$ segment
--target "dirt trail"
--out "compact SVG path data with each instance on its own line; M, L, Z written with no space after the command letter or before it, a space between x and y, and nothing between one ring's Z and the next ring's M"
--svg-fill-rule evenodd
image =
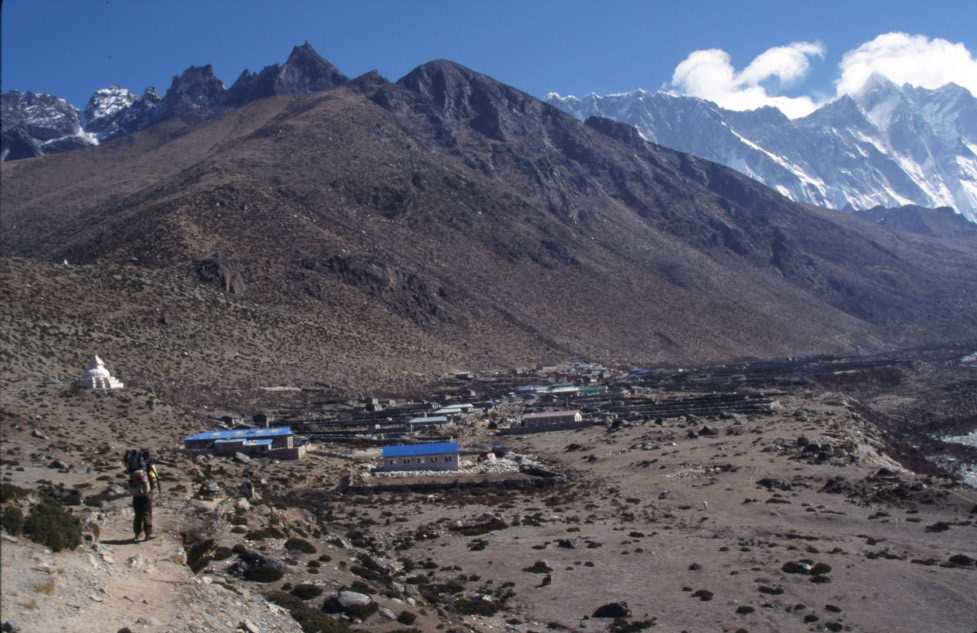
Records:
M179 533L181 522L187 515L185 501L163 498L157 505L154 515L156 538L132 543L132 510L124 505L107 511L101 523L101 541L95 546L84 546L73 552L54 553L22 539L16 543L5 539L2 550L3 621L14 621L25 633L69 630L79 633L107 633L127 627L134 631L234 631L247 619L263 631L299 631L291 617L240 587L230 590L206 577L196 577L187 568Z

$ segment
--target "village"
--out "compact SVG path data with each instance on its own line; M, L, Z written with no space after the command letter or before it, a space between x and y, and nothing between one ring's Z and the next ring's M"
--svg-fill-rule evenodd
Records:
M936 442L911 454L895 428L843 392L886 393L898 376L926 367L943 367L953 378L973 370L972 351L953 348L864 358L824 357L686 367L613 367L583 362L484 372L453 371L421 394L335 398L314 387L265 389L245 407L175 407L151 397L97 355L74 377L19 392L43 401L32 418L14 411L2 463L7 507L31 508L42 491L76 513L82 532L78 554L44 554L4 529L4 617L23 622L39 617L51 627L65 626L82 614L113 623L108 630L155 631L155 622L193 631L297 631L289 617L308 631L435 631L530 633L546 630L638 630L708 617L746 631L868 631L860 621L888 621L893 631L924 630L930 610L902 623L888 619L893 598L874 594L872 602L856 598L884 574L901 574L916 591L933 593L933 574L956 591L972 582L977 556L972 547L974 493L949 476L954 465L972 460L974 448ZM154 501L155 540L128 541L132 515L121 455L132 448L151 448L164 490ZM35 587L49 587L66 601L40 615L31 609ZM192 617L161 605L178 604L188 590L204 608ZM131 587L150 580L170 586L130 604ZM941 616L963 622L968 615L956 608Z
M294 405L248 417L238 413L222 416L219 427L184 438L184 448L196 454L301 459L311 450L323 450L349 459L352 465L340 485L346 490L362 492L437 485L472 486L552 485L560 476L530 456L512 453L505 440L524 435L578 430L594 426L609 427L668 418L732 419L736 415L762 415L770 412L777 391L752 390L748 393L722 392L691 395L653 396L655 377L643 370L614 371L598 364L578 362L482 375L462 371L446 377L438 389L438 399L429 401L372 398L314 403L314 411Z
M751 416L769 416L778 408L778 399L811 384L862 374L886 376L911 361L897 356L879 357L789 359L676 369L611 369L597 363L575 362L478 374L463 370L442 378L431 400L370 397L350 400L320 399L314 390L310 399L294 398L297 388L273 389L283 400L257 414L228 410L205 416L216 423L212 428L184 437L183 448L191 455L213 455L240 459L302 460L312 450L347 459L351 465L339 485L346 490L368 491L381 484L386 491L398 486L415 487L422 482L448 482L452 485L504 485L534 477L558 477L531 456L512 453L506 441L523 435L578 430L596 426L612 430L628 425L679 419L683 426L702 424L689 434L716 434L709 424ZM95 355L74 387L92 391L124 389L124 383L111 374L103 360ZM973 353L960 359L962 365L972 364Z

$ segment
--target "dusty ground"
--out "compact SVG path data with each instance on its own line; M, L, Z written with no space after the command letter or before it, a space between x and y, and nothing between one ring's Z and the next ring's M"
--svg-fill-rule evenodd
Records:
M332 489L350 463L319 450L301 463L252 462L188 457L175 450L180 435L197 424L186 410L162 404L119 417L117 411L134 393L63 398L52 384L36 395L49 407L31 419L10 399L4 423L3 480L32 490L50 481L95 497L121 480L117 455L127 444L161 447L166 494L158 512L159 538L147 544L129 545L127 498L107 502L98 511L79 505L77 511L100 519L102 544L55 555L23 540L3 543L3 617L34 631L60 630L70 621L77 630L232 630L247 618L263 631L294 630L294 622L258 596L303 583L317 585L324 592L306 603L318 610L331 591L349 587L369 595L382 610L356 626L372 630L452 628L520 633L550 629L599 630L624 626L590 616L608 602L626 601L633 630L786 632L826 630L973 633L976 629L977 492L946 480L915 476L886 455L880 432L857 412L853 401L837 394L800 393L779 399L774 414L724 419L683 419L504 438L515 451L539 456L548 466L568 474L568 482L544 490L351 496ZM213 561L196 575L186 568L181 532L202 518L213 519ZM271 583L245 581L233 572L239 557L227 553L237 545L284 563L284 577ZM235 491L246 467L252 470L261 499L237 510ZM825 563L831 570L817 575L784 571L788 562ZM217 481L223 492L210 501L192 499L204 480ZM494 441L491 433L483 426L467 431L461 442ZM315 551L287 549L286 537L304 539ZM391 619L406 610L418 618L409 628Z
M204 632L237 630L243 622L249 621L263 631L289 633L301 630L287 612L260 599L245 587L234 587L213 582L210 576L194 576L184 562L186 558L179 534L180 517L185 515L181 500L166 500L157 507L156 516L159 536L151 541L130 543L132 514L125 508L114 508L103 515L100 544L74 552L53 553L28 541L4 540L2 556L3 620L15 622L24 631L71 631L99 633L128 627L132 630L183 631Z

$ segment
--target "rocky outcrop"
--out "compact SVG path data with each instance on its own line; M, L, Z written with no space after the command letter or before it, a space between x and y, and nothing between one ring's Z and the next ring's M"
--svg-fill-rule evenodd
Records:
M268 66L258 73L247 70L243 72L227 92L226 102L231 105L239 106L261 98L278 95L302 94L324 90L346 83L348 79L332 64L322 57L307 43L295 47L284 64L276 64Z
M91 98L85 108L82 119L86 132L93 134L101 141L127 135L151 125L157 121L159 116L159 109L162 99L154 87L147 88L144 94L138 97L127 89L115 86L111 88L98 90Z
M63 99L50 94L27 92L11 91L0 95L2 111L2 147L0 153L4 160L15 160L86 147L97 143L94 139L84 135L81 125L79 110Z
M890 208L879 206L859 212L860 216L871 220L881 225L896 231L912 233L919 235L956 239L961 238L977 238L977 224L968 221L949 207L929 208L913 205L905 205L900 207Z
M348 78L319 54L307 42L294 48L285 63L267 66L258 73L246 69L228 90L215 74L211 65L191 66L175 77L163 98L152 86L140 97L124 87L114 86L97 90L91 97L82 112L63 99L52 95L13 91L2 94L3 112L2 160L15 160L84 147L130 134L167 119L178 118L195 121L212 118L229 107L238 107L262 98L278 95L305 94L329 89L348 83ZM369 85L383 79L369 74L361 79Z
M160 119L179 117L194 119L206 119L216 114L224 100L224 89L223 82L215 76L212 65L208 64L204 66L191 66L174 78L160 105Z

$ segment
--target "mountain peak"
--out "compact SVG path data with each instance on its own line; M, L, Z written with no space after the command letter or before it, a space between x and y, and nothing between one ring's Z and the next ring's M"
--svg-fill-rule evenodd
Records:
M127 89L117 85L113 85L107 88L100 88L91 96L82 114L82 121L86 127L96 121L113 115L121 110L129 107L136 100L137 96Z
M300 94L325 90L348 82L348 78L344 75L332 64L325 59L307 42L295 46L284 64L274 64L267 66L258 74L245 69L228 91L226 101L233 105L242 105L261 98L277 95Z
M873 72L866 80L863 84L852 96L855 101L864 109L869 110L884 102L894 103L903 97L902 92L898 85L879 73Z
M306 40L304 44L294 47L286 62L279 70L275 85L275 94L293 94L320 91L346 83L349 79L343 74L331 63L318 54Z
M868 78L857 94L842 96L800 119L789 120L781 112L768 108L737 112L724 109L709 101L659 91L646 97L638 93L622 93L574 98L549 94L546 101L583 121L592 116L603 116L636 126L642 137L657 144L721 163L764 183L791 199L834 209L862 209L877 205L896 206L912 202L929 207L950 206L977 223L977 197L972 186L977 167L977 100L954 84L935 89L898 85L879 73Z
M194 118L204 118L208 116L221 104L224 94L224 86L222 81L216 77L212 65L208 64L203 66L190 66L179 75L174 77L161 105L164 118L183 116Z
M285 64L295 62L304 59L308 59L312 60L325 61L307 40L302 44L294 46Z
M532 96L450 60L436 59L419 66L400 79L396 84L418 95L435 106L443 120L470 124L477 131L492 138L503 141L509 133L518 133L522 126L515 120L536 101Z

